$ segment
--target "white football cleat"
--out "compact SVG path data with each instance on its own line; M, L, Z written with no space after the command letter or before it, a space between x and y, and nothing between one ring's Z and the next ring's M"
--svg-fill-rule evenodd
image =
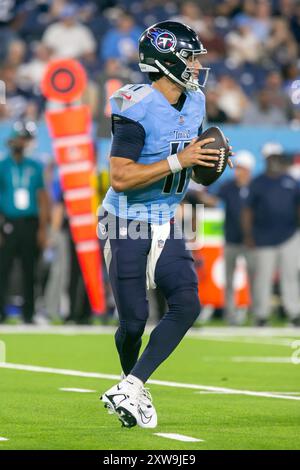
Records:
M126 380L122 380L121 382L116 385L115 385L105 392L100 398L100 400L104 402L104 405L106 409L107 409L109 414L113 414L116 412L116 408L120 403L126 399L127 399L127 394L125 394L125 387L123 383Z
M143 428L155 428L157 425L157 414L155 409L152 403L152 398L150 393L148 389L142 387L137 394L133 393L129 394L128 398L120 403L116 408L116 412L125 427L131 427L137 424L139 426Z
M135 426L137 423L140 427L147 428L153 428L157 426L157 415L155 409L152 404L152 399L149 391L142 386L125 379L118 384L114 386L103 394L100 399L104 402L104 406L108 409L109 414L117 414L123 426L129 428Z
M108 410L108 414L114 414L115 412L115 407L119 400L120 399L116 398L116 403L112 400L110 399L111 393L114 394L114 388L117 386L114 386L106 392L100 398L104 403L105 408ZM121 373L121 377L120 375L121 381L122 381L126 379L126 376L124 372L122 370ZM104 396L108 393L110 395L106 396Z

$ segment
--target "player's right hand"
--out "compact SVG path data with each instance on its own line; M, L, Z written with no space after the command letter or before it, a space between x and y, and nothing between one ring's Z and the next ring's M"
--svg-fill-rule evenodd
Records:
M216 140L213 138L208 138L203 140L197 141L197 138L194 138L188 146L182 151L177 153L178 160L183 168L188 167L192 167L195 165L199 165L204 166L213 167L214 165L213 161L218 161L218 157L221 152L217 149L206 149L202 147L205 145L213 142Z

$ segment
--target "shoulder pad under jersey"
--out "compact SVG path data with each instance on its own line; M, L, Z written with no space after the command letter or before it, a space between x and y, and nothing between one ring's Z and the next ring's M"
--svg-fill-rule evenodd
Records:
M134 118L135 113L138 119L143 112L144 106L148 100L145 99L153 92L153 90L150 85L144 84L140 85L126 85L118 90L111 96L110 100L112 108L112 113L119 114Z

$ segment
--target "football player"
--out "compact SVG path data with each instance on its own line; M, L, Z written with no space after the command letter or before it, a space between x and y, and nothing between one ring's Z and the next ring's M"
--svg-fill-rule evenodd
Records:
M196 140L202 131L202 123L205 113L205 98L201 88L205 85L209 69L201 66L201 56L207 52L194 31L188 26L176 22L166 21L153 25L144 32L139 41L140 70L149 74L152 84L126 85L111 97L113 139L110 162L111 186L104 199L99 220L99 233L102 240L104 255L121 324L114 336L123 372L123 380L104 393L101 398L110 413L115 413L127 428L137 424L144 428L154 428L157 424L157 416L149 391L143 386L156 369L175 349L200 313L197 278L192 256L186 249L183 237L176 237L175 210L185 195L194 165L213 166L218 157L219 150L207 150L202 147L215 139ZM139 357L143 334L148 314L146 288L159 286L168 302L168 311L152 332L144 353Z

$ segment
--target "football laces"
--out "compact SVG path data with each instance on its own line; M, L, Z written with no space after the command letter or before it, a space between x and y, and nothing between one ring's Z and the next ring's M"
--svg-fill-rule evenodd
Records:
M220 147L220 156L216 172L218 172L216 173L222 172L224 166L226 154L225 149L223 146L221 149Z

